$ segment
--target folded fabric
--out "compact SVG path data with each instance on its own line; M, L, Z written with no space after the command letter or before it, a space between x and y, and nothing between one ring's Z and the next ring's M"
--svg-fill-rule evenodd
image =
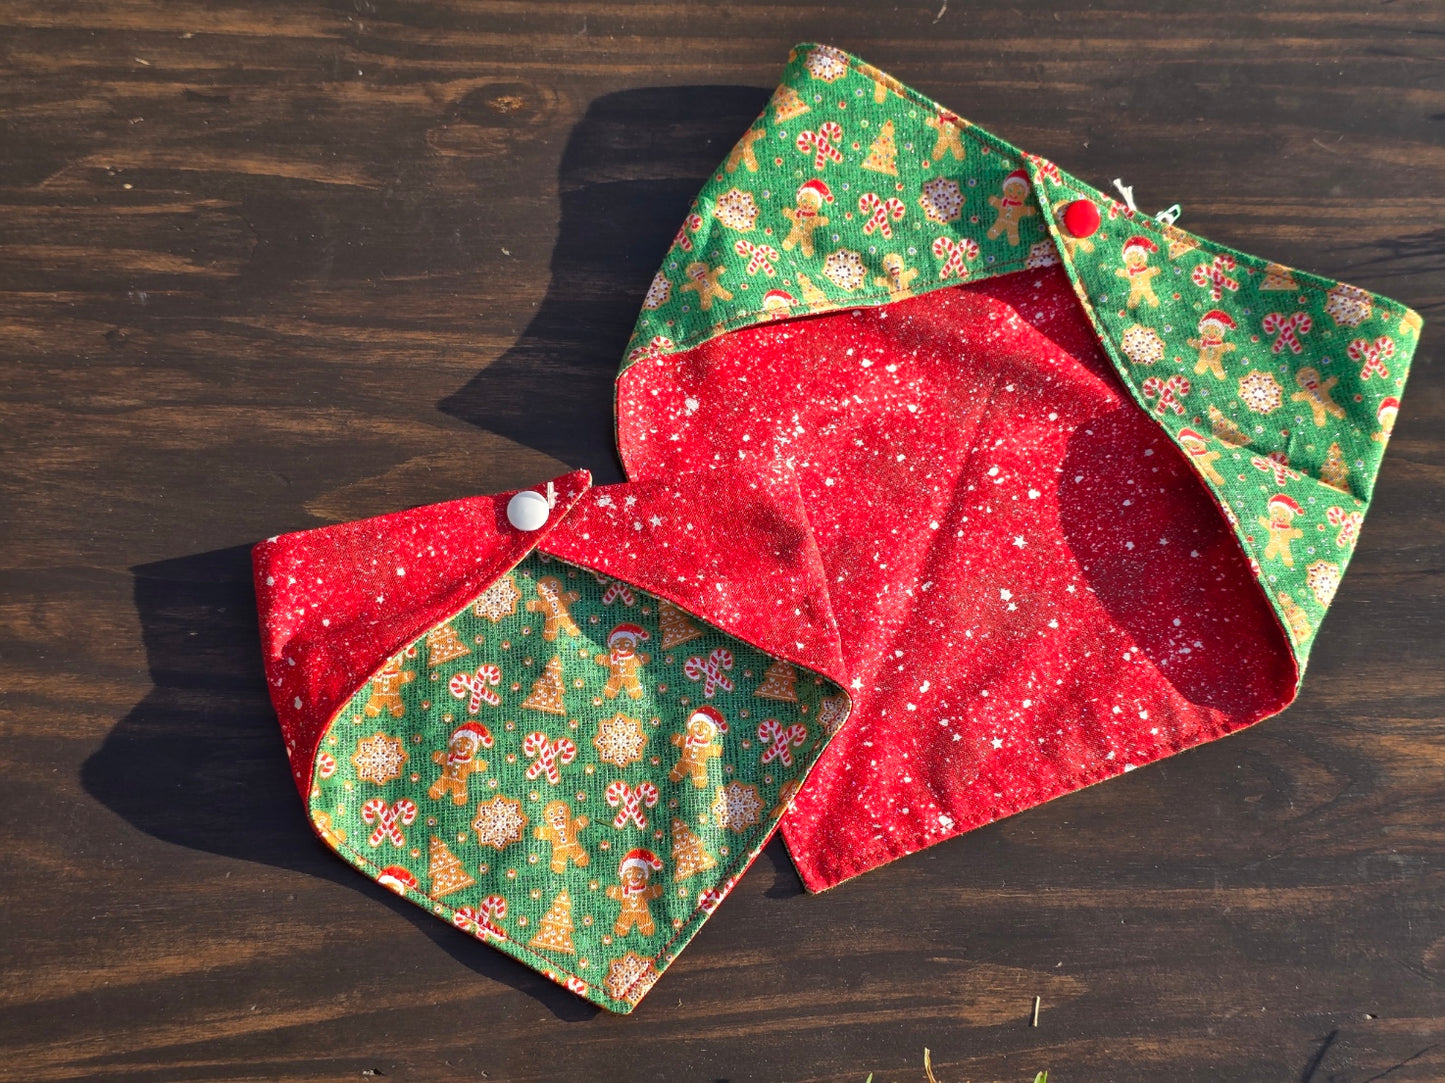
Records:
M817 891L934 842L1253 723L1293 700L1315 634L1354 549L1420 330L1420 316L1395 301L1214 244L1118 202L1041 158L1022 152L839 49L805 44L794 50L778 91L699 195L650 287L615 390L618 449L630 478L663 477L719 462L760 468L779 459L796 474L837 616L854 718L829 748L782 827L806 886Z
M795 482L785 469L725 469L591 490L587 472L568 474L541 490L474 498L273 538L255 547L254 560L266 672L296 781L318 835L363 874L610 1011L629 1012L703 923L763 846L848 709L840 647L819 557Z

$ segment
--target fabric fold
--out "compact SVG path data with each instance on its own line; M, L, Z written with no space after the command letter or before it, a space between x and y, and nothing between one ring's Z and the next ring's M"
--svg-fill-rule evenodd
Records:
M855 713L783 825L793 858L814 891L955 834L1275 714L1292 700L1316 632L1355 546L1421 326L1418 315L1395 301L1227 248L1136 212L1040 157L1021 151L849 54L821 44L796 46L773 99L699 193L650 287L616 382L617 447L631 479L661 478L711 462L782 463L795 473L826 571Z
M821 564L794 480L784 470L721 469L662 481L591 489L585 471L562 477L541 490L482 497L271 539L257 547L255 563L268 677L312 826L328 846L370 878L608 1010L630 1012L724 898L767 840L850 707L837 679L842 663Z

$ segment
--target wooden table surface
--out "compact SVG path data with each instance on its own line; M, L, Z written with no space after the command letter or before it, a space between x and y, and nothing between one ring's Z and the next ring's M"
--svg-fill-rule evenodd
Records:
M0 1077L16 1080L435 1080L922 1081L926 1045L940 1081L1093 1081L1420 1081L1445 1079L1442 588L1445 584L1445 382L1435 361L1445 309L1445 10L1431 0L1118 3L653 3L425 0L5 0L0 5L0 490L0 670L7 841L19 860L0 888ZM1251 730L967 835L810 898L776 841L633 1017L607 1016L359 877L313 839L292 786L262 676L247 548L263 536L438 500L531 485L576 465L615 481L610 383L641 298L692 193L761 106L795 40L845 46L990 129L1103 187L1122 175L1146 209L1182 202L1185 225L1219 241L1392 295L1423 311L1428 323L1371 515L1295 707Z

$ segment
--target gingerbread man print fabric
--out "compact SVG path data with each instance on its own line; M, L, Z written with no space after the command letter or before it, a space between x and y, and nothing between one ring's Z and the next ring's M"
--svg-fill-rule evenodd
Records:
M835 684L803 668L778 660L643 590L535 551L451 618L435 626L384 663L336 716L321 741L307 804L320 836L358 869L460 929L526 962L578 994L613 1011L630 1012L717 905L763 845L826 739L847 714L846 699Z

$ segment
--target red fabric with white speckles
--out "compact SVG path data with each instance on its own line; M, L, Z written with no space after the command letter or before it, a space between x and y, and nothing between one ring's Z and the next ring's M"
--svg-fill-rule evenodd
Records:
M953 835L1257 721L1285 707L1298 677L1288 643L1215 502L1173 444L1124 392L1062 270L1015 273L891 304L735 331L682 354L639 361L620 375L617 396L619 447L630 478L661 477L716 462L762 465L777 456L795 471L828 578L854 704L853 717L825 754L783 826L790 850L808 889L817 891Z
M510 527L505 512L512 493L472 498L272 538L254 547L253 561L267 677L298 788L306 796L317 743L332 716L393 652L467 604L535 547L661 596L770 654L842 681L844 668L823 569L796 483L787 471L769 463L762 468L727 468L687 474L660 481L592 488L585 470L555 479L556 504L544 528L527 534Z
M727 468L680 474L665 479L597 488L586 495L540 546L543 551L619 579L672 602L717 627L773 655L844 683L845 670L836 623L830 606L825 573L796 481L786 469L763 463L760 470Z
M543 530L524 535L508 524L505 511L512 493L466 499L271 538L253 547L253 567L266 675L296 783L304 799L309 789L314 751L328 721L388 655L467 602L518 561L565 518L565 513L590 486L590 473L580 470L555 480L556 507Z

